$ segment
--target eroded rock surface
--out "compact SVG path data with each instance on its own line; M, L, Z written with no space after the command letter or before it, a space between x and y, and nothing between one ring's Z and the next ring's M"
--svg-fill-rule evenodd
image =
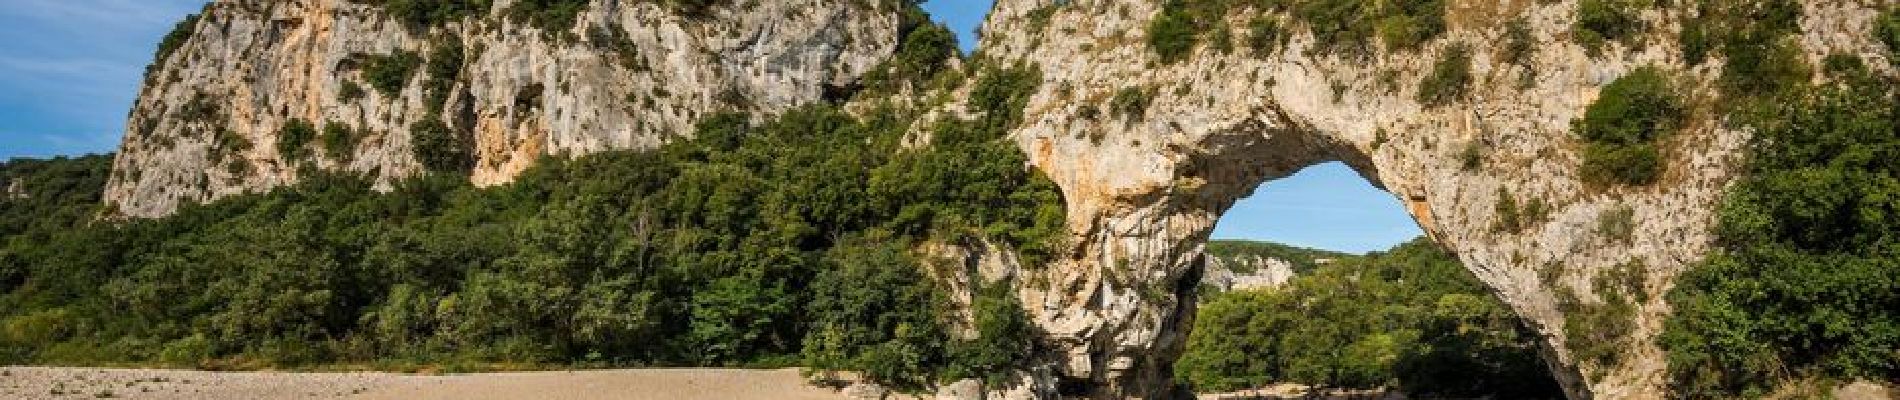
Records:
M715 7L709 16L683 16L655 1L592 0L569 31L549 32L505 15L513 1L495 1L490 16L426 27L404 24L377 7L346 0L219 0L209 4L180 48L155 65L133 109L105 199L117 215L141 217L165 216L180 206L297 182L302 166L369 174L384 184L422 172L412 150L411 131L417 123L436 118L473 147L472 181L480 185L504 184L543 155L572 155L614 149L652 148L691 128L700 117L719 111L774 112L822 99L827 88L850 83L894 51L898 27L897 10L867 2L804 0L751 2L742 7ZM402 90L389 96L371 87L364 72L371 58L409 52L428 59L435 48L459 44L466 55L439 111L432 110L426 62L407 75ZM345 158L314 150L306 157L287 157L279 151L279 130L294 118L321 127L334 123L359 133Z

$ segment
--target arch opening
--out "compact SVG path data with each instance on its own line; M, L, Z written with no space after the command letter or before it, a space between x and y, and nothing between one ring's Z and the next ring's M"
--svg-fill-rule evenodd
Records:
M1450 252L1427 237L1405 202L1342 161L1327 161L1305 166L1286 176L1265 175L1246 195L1218 210L1216 222L1200 254L1195 316L1187 319L1187 340L1174 367L1176 381L1201 394L1247 391L1253 395L1305 396L1314 388L1345 388L1360 391L1388 391L1413 396L1528 398L1561 398L1565 395L1546 362L1538 335Z

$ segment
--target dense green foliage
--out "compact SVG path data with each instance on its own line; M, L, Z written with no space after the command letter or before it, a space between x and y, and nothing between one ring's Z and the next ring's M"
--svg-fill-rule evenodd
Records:
M427 79L424 84L426 105L431 115L440 114L447 102L456 81L460 78L467 56L465 47L459 40L445 40L430 51L425 68Z
M1466 98L1473 80L1471 69L1472 60L1468 47L1461 45L1455 45L1448 48L1443 56L1434 66L1430 73L1423 77L1419 85L1416 100L1427 107L1437 107L1451 104Z
M317 139L321 146L324 156L332 160L345 161L349 160L358 142L363 136L347 125L332 121L325 123Z
M1295 278L1282 288L1223 293L1206 301L1197 315L1185 354L1177 365L1177 378L1200 391L1216 391L1260 387L1273 383L1292 382L1339 388L1396 388L1413 395L1467 398L1491 395L1501 398L1558 398L1562 396L1535 352L1536 337L1449 254L1421 239L1382 253L1343 258Z
M73 263L100 262L84 258L88 236L75 236L71 232L86 232L100 211L103 191L112 167L112 156L90 155L76 158L61 157L49 160L14 159L0 164L0 247L0 274L0 292L13 293L28 282L34 274L28 262L33 257L56 257L66 250L75 250ZM0 337L46 336L60 334L59 327L36 326L9 321L0 321ZM25 352L21 349L0 345L0 363L11 363ZM67 243L59 248L40 248L44 243ZM38 256L23 255L20 249L41 252ZM8 308L9 315L18 313Z
M1894 8L1882 14L1876 22L1875 31L1876 38L1886 45L1889 51L1889 61L1900 65L1900 8Z
M923 25L908 33L893 59L894 73L898 76L912 77L916 82L936 76L940 72L946 69L946 61L957 54L957 43L955 35L945 26L933 23Z
M979 138L990 135L997 135L1007 131L1020 122L1028 102L1036 87L1040 86L1043 76L1039 69L1033 66L1018 65L1009 67L989 66L983 67L980 76L969 93L968 108L986 115L975 121L973 129L957 130L950 133L977 133ZM964 139L951 139L958 142Z
M907 87L916 90L932 89L925 84L960 71L949 68L948 61L959 53L955 35L945 26L928 21L927 16L904 14L899 21L909 30L904 33L894 56L865 74L862 80L865 89L859 96L877 96L895 94Z
M1900 381L1900 320L1894 311L1900 309L1900 120L1900 101L1896 101L1892 80L1862 75L1807 89L1788 91L1739 113L1737 119L1754 130L1747 175L1730 189L1718 213L1719 251L1683 275L1669 297L1677 315L1668 322L1662 341L1669 354L1670 369L1684 398L1759 396L1781 384L1810 378Z
M475 165L470 140L449 127L446 123L438 118L427 118L412 125L410 129L410 143L413 157L428 171L437 172L460 173L469 171Z
M388 55L360 55L356 58L363 62L362 71L363 79L376 91L387 97L397 96L405 88L417 69L422 64L422 58L413 52L405 51L398 51Z
M101 192L112 165L112 157L105 155L90 155L74 158L61 157L49 160L17 159L0 164L0 236L10 240L43 240L44 236L21 236L28 233L51 233L85 226L97 211L97 206L101 201Z
M1607 85L1600 93L1598 99L1587 108L1583 117L1573 122L1573 131L1586 142L1581 173L1585 181L1600 185L1616 184L1643 185L1655 182L1661 174L1663 166L1657 142L1678 130L1688 111L1668 78L1658 67L1646 66L1635 70Z
M1149 45L1157 54L1162 63L1169 64L1183 60L1197 45L1201 29L1195 25L1203 20L1199 20L1185 6L1188 2L1180 0L1170 0L1149 24L1147 40Z
M1346 256L1345 254L1324 250L1296 247L1277 243L1242 240L1211 240L1206 243L1205 252L1208 259L1218 259L1231 260L1254 257L1283 260L1291 264L1294 272L1298 274L1306 274L1319 267L1322 259L1336 259ZM1254 271L1238 269L1234 272L1249 273Z
M993 69L978 120L939 122L927 147L900 149L912 115L884 108L857 119L827 105L801 108L759 125L740 114L709 117L692 136L657 150L545 159L511 184L480 190L456 174L438 174L396 183L392 193L376 194L364 177L312 174L297 185L185 208L172 218L89 224L105 174L104 160L6 163L4 177L25 176L34 197L0 199L9 219L0 266L0 362L77 364L122 363L247 368L342 363L384 366L441 365L452 369L520 365L758 365L805 361L813 366L864 371L901 387L920 387L941 378L995 375L1023 362L1033 336L1008 282L985 283L975 303L975 340L951 339L941 294L909 253L926 239L960 243L977 237L1018 251L1032 263L1050 256L1065 233L1061 197L1053 184L1035 173L1001 131L1021 115L1021 93L1032 92L1039 78L1029 70Z
M302 159L309 154L308 145L318 137L317 128L309 122L301 119L293 118L286 121L277 132L277 148L279 156L286 160L294 162Z

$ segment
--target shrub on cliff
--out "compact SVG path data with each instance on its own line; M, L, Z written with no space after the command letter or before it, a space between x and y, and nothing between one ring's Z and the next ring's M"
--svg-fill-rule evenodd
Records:
M579 15L588 6L588 0L516 0L507 11L508 16L526 24L540 29L547 33L564 33L573 28ZM669 3L676 3L687 6L695 6L710 2L710 0L670 0Z
M1679 129L1687 112L1668 77L1657 67L1645 65L1612 82L1601 91L1597 100L1586 109L1583 117L1573 122L1573 131L1586 142L1580 174L1585 181L1600 185L1611 184L1644 185L1652 183L1659 177L1664 167L1657 141L1669 136Z
M472 145L439 119L429 118L412 125L410 129L410 146L415 160L427 170L433 172L459 173L468 171L473 165Z
M1876 38L1886 45L1889 52L1889 56L1896 64L1900 64L1900 7L1883 13L1876 22L1875 32Z
M1416 100L1428 108L1443 106L1462 100L1467 97L1473 78L1471 71L1471 58L1469 48L1463 45L1455 45L1448 48L1430 72L1420 81Z
M404 89L416 70L422 63L422 58L415 53L407 51L398 51L387 55L362 55L357 57L363 61L362 73L365 81L378 92L387 97L397 96Z
M277 132L277 150L280 157L288 162L294 164L309 154L307 146L318 137L317 128L308 121L293 118L285 122Z
M357 132L348 125L331 121L324 124L318 139L326 157L335 160L346 162L350 160L359 138Z
M1645 29L1643 21L1637 17L1638 8L1644 0L1580 0L1577 4L1577 18L1571 30L1573 38L1592 55L1597 55L1608 42L1624 40L1630 38Z
M1147 40L1150 48L1154 50L1163 64L1172 64L1185 58L1197 45L1199 32L1193 15L1182 9L1181 1L1173 0L1149 23Z
M194 36L200 16L196 14L191 14L181 21L174 25L173 29L162 38L157 48L152 67L164 62ZM148 67L148 73L153 69Z

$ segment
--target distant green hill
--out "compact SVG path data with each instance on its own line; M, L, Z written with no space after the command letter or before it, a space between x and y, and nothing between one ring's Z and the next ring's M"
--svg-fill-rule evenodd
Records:
M1537 354L1537 336L1448 252L1423 237L1385 251L1351 255L1256 242L1209 242L1210 255L1215 247L1290 251L1289 260L1339 255L1336 261L1316 266L1271 289L1242 289L1208 294L1201 305L1176 372L1177 379L1199 392L1219 392L1263 387L1279 383L1298 383L1328 388L1393 389L1422 398L1493 398L1526 399L1561 398L1561 393Z
M1326 260L1333 260L1352 256L1345 253L1292 246L1278 243L1261 241L1218 239L1209 241L1206 246L1206 253L1209 258L1227 261L1238 261L1242 258L1260 257L1284 260L1290 263L1295 273L1304 274L1313 270ZM1247 262L1228 262L1236 273L1252 273L1257 265Z

